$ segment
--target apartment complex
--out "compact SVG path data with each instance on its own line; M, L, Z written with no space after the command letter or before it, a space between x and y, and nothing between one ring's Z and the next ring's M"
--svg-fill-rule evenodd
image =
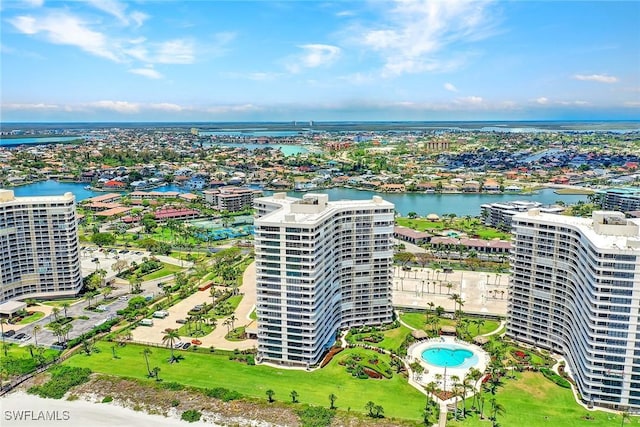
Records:
M640 188L636 187L629 187L627 188L615 188L606 190L604 198L604 204L603 208L607 210L614 210L623 212L627 212L640 210Z
M0 189L0 302L8 300L41 297L55 297L75 295L80 291L82 284L80 265L75 199L73 193L67 193L62 196L30 197L15 197L13 191Z
M394 205L376 196L369 200L347 201L329 201L326 194L307 194L301 199L287 197L285 193L277 193L272 196L256 199L255 239L258 331L258 360L290 366L307 367L318 363L327 349L335 341L337 330L351 326L384 324L392 321L392 280Z
M205 201L210 204L216 209L223 211L235 212L252 207L253 201L256 194L261 195L261 191L258 191L247 188L237 187L223 187L213 190L204 190Z
M623 410L640 411L640 220L628 220L619 212L597 211L588 219L541 213L535 209L513 216L513 223L515 238L511 261L512 275L509 300L507 334L514 339L563 355L582 399L589 404Z
M500 229L504 231L511 231L512 226L511 221L512 217L518 213L525 212L531 209L538 208L541 212L554 213L560 213L565 209L559 206L543 207L541 203L533 201L511 201L509 202L485 204L481 205L481 215L485 225Z

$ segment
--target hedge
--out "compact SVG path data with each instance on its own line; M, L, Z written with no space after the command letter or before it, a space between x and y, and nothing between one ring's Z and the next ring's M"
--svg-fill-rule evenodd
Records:
M549 369L545 368L541 368L539 372L542 372L544 376L558 385L564 388L571 388L569 381L568 381Z

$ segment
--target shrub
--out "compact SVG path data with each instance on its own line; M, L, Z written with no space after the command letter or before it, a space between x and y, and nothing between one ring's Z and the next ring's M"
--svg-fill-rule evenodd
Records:
M195 422L199 421L201 417L201 413L199 411L192 409L183 412L181 416L181 419L188 422Z
M173 399L171 402L171 406L174 407L175 407L179 406L180 402L178 399Z
M91 373L91 369L66 366L62 366L52 370L51 379L42 385L40 386L34 386L28 389L28 393L37 395L41 397L48 398L61 399L68 390L77 385L87 382Z
M545 368L541 368L540 371L544 376L558 385L564 388L571 388L569 381L568 381L549 369Z
M113 401L113 397L109 395L107 396L106 396L102 399L102 403L108 403Z
M295 412L300 418L301 423L303 427L325 427L330 425L332 421L335 411L326 408L320 407L306 407Z
M174 391L178 391L184 389L184 387L182 384L175 382L162 382L161 384L160 382L160 387L166 389Z
M238 392L221 387L217 387L212 389L206 389L204 393L206 396L215 398L226 402L228 401L237 400L243 397Z

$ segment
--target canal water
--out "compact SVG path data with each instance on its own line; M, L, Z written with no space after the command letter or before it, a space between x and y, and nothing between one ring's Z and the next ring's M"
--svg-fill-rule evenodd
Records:
M329 194L329 200L360 200L371 199L375 194L390 202L395 204L396 211L405 216L410 212L415 212L421 216L433 213L440 215L447 213L452 213L458 216L476 216L480 214L480 206L485 203L504 202L518 200L536 201L546 205L554 204L558 201L563 201L566 205L588 200L586 195L561 195L554 193L553 189L544 189L528 195L518 194L441 194L409 193L401 194L379 193L347 188L332 188L318 192ZM16 196L27 196L60 195L66 192L72 192L78 201L104 193L87 190L85 183L72 183L50 180L12 188ZM168 191L189 192L185 188L174 185L169 185L153 189L153 191ZM300 197L309 193L289 192L288 194L295 197ZM264 191L266 196L273 192Z

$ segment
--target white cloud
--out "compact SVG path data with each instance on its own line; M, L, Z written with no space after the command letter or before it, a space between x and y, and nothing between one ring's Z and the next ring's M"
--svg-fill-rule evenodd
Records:
M127 26L132 22L139 28L148 17L148 16L142 12L134 11L130 14L127 11L128 5L116 0L88 0L88 3L92 6L117 18L121 23Z
M385 14L388 21L380 28L368 30L360 28L353 30L359 32L353 38L357 43L379 53L384 63L383 75L389 77L403 74L456 69L464 64L470 55L454 48L458 44L474 42L494 35L495 17L489 9L491 2L472 0L448 1L432 0L396 0L394 8Z
M614 76L610 76L605 74L593 74L589 75L577 74L573 76L574 79L584 81L591 81L610 84L618 82L618 78Z
M98 109L109 110L120 113L136 113L140 112L140 105L136 103L132 103L127 101L122 101L104 100L102 101L98 101L86 104L88 107L92 107Z
M543 105L548 104L549 100L548 98L544 97L540 97L535 100L536 102L537 103Z
M150 67L146 67L148 68L139 68L127 70L131 73L143 76L152 79L159 79L163 78L163 75L156 70Z
M42 7L44 4L44 0L23 0L23 3L30 7L39 8L37 7Z
M154 103L156 104L151 104L150 103L149 108L156 110L164 111L169 112L180 112L185 110L186 108L183 107L179 105L171 103Z
M337 46L322 44L307 44L298 46L299 48L304 49L302 53L293 57L288 61L287 68L290 72L295 73L300 72L302 68L316 68L322 66L326 66L330 65L338 59L341 53L341 49Z
M633 108L637 108L640 107L640 101L628 101L624 103L624 106Z
M55 104L35 103L9 103L5 104L2 104L2 110L13 111L18 111L22 110L27 111L44 111L48 110L50 111L59 110L60 106Z
M458 90L454 84L446 82L443 86L447 91L456 92L458 92Z
M195 59L195 55L193 43L190 41L182 39L177 39L160 43L155 54L150 60L153 62L168 64L188 64L193 63Z
M458 104L473 105L479 105L483 103L483 99L482 97L474 96L469 96L467 97L458 98L455 102Z
M87 28L84 22L77 17L63 12L56 12L41 18L35 18L32 16L19 16L9 21L17 30L25 34L32 35L43 34L48 41L55 44L70 45L78 47L86 52L118 62L121 60L109 46L105 35Z

